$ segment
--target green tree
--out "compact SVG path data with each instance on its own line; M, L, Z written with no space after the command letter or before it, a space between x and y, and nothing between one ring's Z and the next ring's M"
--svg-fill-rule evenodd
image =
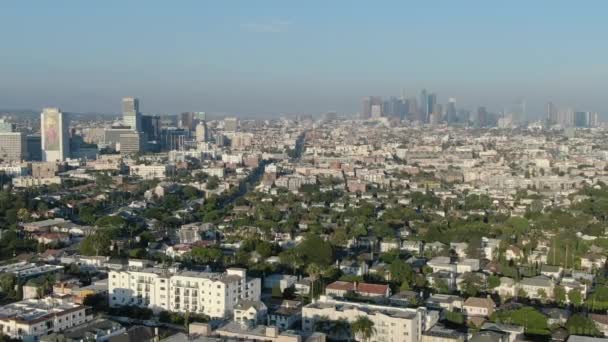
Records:
M547 322L547 317L532 307L525 307L515 310L496 311L492 315L491 320L498 323L503 323L519 325L524 327L526 333L544 335L550 334Z
M318 265L314 263L307 265L306 271L309 275L311 279L311 298L315 298L315 295L314 290L316 281L318 280L322 272L322 268Z
M559 285L554 288L554 298L557 303L562 304L566 302L566 292L563 286L559 286Z
M330 243L323 240L320 236L313 234L308 234L304 239L296 248L296 254L304 264L314 263L325 266L332 264L334 260L333 249Z
M414 272L411 266L402 260L401 259L397 259L391 263L389 267L389 271L391 276L392 281L398 284L412 284L414 276Z
M487 281L488 287L489 289L493 289L499 286L500 286L500 277L495 275L492 275L488 277Z
M576 307L580 307L582 305L583 299L581 292L581 291L575 289L568 291L568 298L571 303Z
M0 275L0 289L2 293L11 298L17 299L16 298L16 290L15 288L17 284L17 280L15 276L11 273L4 273Z
M376 333L376 328L375 330L374 323L368 317L364 316L359 316L356 321L351 324L351 328L353 336L357 337L361 341L366 342L370 340Z
M581 314L573 314L568 320L566 324L566 328L571 335L601 336L601 333L597 328L594 322L590 318L586 317Z
M223 253L221 249L214 247L193 247L189 254L193 261L198 264L217 263L221 261L223 257Z
M449 311L445 311L445 319L449 322L460 325L463 325L465 322L465 318L463 314L459 312Z
M463 279L461 285L462 292L467 296L472 297L476 296L479 292L479 291L483 289L483 280L478 274L469 272L463 275Z
M108 255L110 251L111 241L107 233L103 231L98 231L93 234L87 237L81 242L80 249L81 254L91 256Z

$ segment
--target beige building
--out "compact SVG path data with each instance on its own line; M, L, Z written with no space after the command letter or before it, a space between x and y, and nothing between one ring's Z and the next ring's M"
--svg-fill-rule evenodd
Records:
M370 342L379 341L389 341L416 342L421 340L423 332L431 328L438 320L438 311L428 311L424 308L413 309L344 301L332 299L326 296L321 296L319 300L303 307L302 314L302 330L307 333L311 333L315 331L315 324L318 319L327 319L331 321L345 320L351 323L355 322L361 316L369 318L374 324L376 331Z
M27 154L26 135L21 132L4 132L0 134L0 160L7 162L20 162L27 159Z

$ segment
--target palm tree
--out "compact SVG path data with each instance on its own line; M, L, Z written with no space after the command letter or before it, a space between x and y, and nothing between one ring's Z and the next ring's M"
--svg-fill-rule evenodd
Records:
M342 340L350 341L351 339L351 326L349 322L345 319L340 319L334 322L332 330L335 337Z
M314 294L315 282L317 281L319 277L322 272L322 270L320 266L314 263L308 265L306 271L309 275L311 279L311 300L315 299Z
M359 337L362 341L366 342L370 340L372 336L376 334L376 330L374 326L374 322L369 319L368 317L364 316L360 316L356 321L351 324L352 333L355 337Z

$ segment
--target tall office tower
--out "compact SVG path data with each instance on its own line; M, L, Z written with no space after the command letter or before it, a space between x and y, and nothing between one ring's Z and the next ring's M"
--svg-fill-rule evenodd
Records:
M454 98L449 98L448 103L446 109L446 120L449 125L458 121L456 105L456 99Z
M42 151L41 136L37 134L32 135L27 135L26 140L27 160L32 161L42 161Z
M477 109L477 127L483 127L487 126L488 122L487 123L488 118L488 114L486 108L482 106Z
M557 123L564 128L571 127L574 125L574 111L570 108L564 108L558 110L557 119Z
M206 112L194 112L195 114L195 119L199 121L207 121Z
M362 109L360 114L360 118L363 119L367 119L371 117L371 97L364 97L362 101Z
M42 156L42 161L64 161L70 156L69 131L69 120L66 114L62 113L59 108L44 108L41 114Z
M574 126L578 128L582 128L589 127L590 125L590 112L575 112L574 115Z
M598 127L599 123L598 114L597 112L591 112L589 118L589 127L593 128L594 127Z
M402 102L398 99L396 97L392 96L388 100L384 101L382 109L383 111L383 115L387 117L401 117L401 104Z
M406 105L405 103L407 114L407 119L411 121L416 121L418 117L418 115L419 107L418 109L417 99L414 97L407 100L406 101Z
M554 125L558 123L558 110L556 106L551 102L548 102L546 106L546 118L549 125Z
M181 150L185 143L186 139L189 135L189 132L183 129L172 127L169 128L163 128L161 131L161 137L160 141L161 145L161 149L165 151L177 150Z
M139 110L139 99L132 97L124 97L122 100L122 105L123 121L124 125L128 126L134 131L141 131L141 114Z
M430 117L430 114L437 112L437 107L436 109L437 103L437 95L434 93L429 93L428 96L427 101L428 99L427 112L427 118Z
M207 141L208 137L208 130L205 121L200 121L196 127L196 141L199 142L203 142Z
M160 138L161 121L160 116L142 115L141 118L141 130L144 134L146 141L158 141Z
M372 117L372 107L375 106L379 106L379 108L382 108L382 98L377 96L371 96L363 98L362 105L361 119L368 119Z
M14 132L15 128L15 124L5 120L6 119L0 119L0 133L5 133Z
M180 114L179 122L178 126L189 131L194 131L198 122L197 116L195 112L185 112Z
M428 95L426 89L421 90L420 101L420 109L418 115L418 120L422 123L426 123L426 119L427 120L430 113L430 109L428 106L429 102L428 99Z
M0 160L3 162L20 162L26 159L27 153L27 149L26 134L22 132L0 132Z
M233 117L231 118L226 118L222 121L224 121L224 130L226 131L230 131L234 132L238 130L238 119Z
M119 140L120 148L120 152L122 155L139 153L145 151L145 147L144 134L140 132L134 132L130 131L132 132L127 132L120 134Z
M383 113L382 106L381 104L373 104L371 107L371 118L376 119L381 118Z

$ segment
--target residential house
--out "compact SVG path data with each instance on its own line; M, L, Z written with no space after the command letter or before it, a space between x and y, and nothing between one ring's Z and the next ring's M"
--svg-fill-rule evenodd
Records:
M555 285L554 281L552 279L545 276L535 276L537 277L526 278L522 279L519 284L520 289L524 290L527 297L535 299L549 298L553 298L553 292Z
M470 297L463 303L463 310L467 316L474 317L474 316L481 317L489 317L493 313L496 306L495 302L490 298Z

